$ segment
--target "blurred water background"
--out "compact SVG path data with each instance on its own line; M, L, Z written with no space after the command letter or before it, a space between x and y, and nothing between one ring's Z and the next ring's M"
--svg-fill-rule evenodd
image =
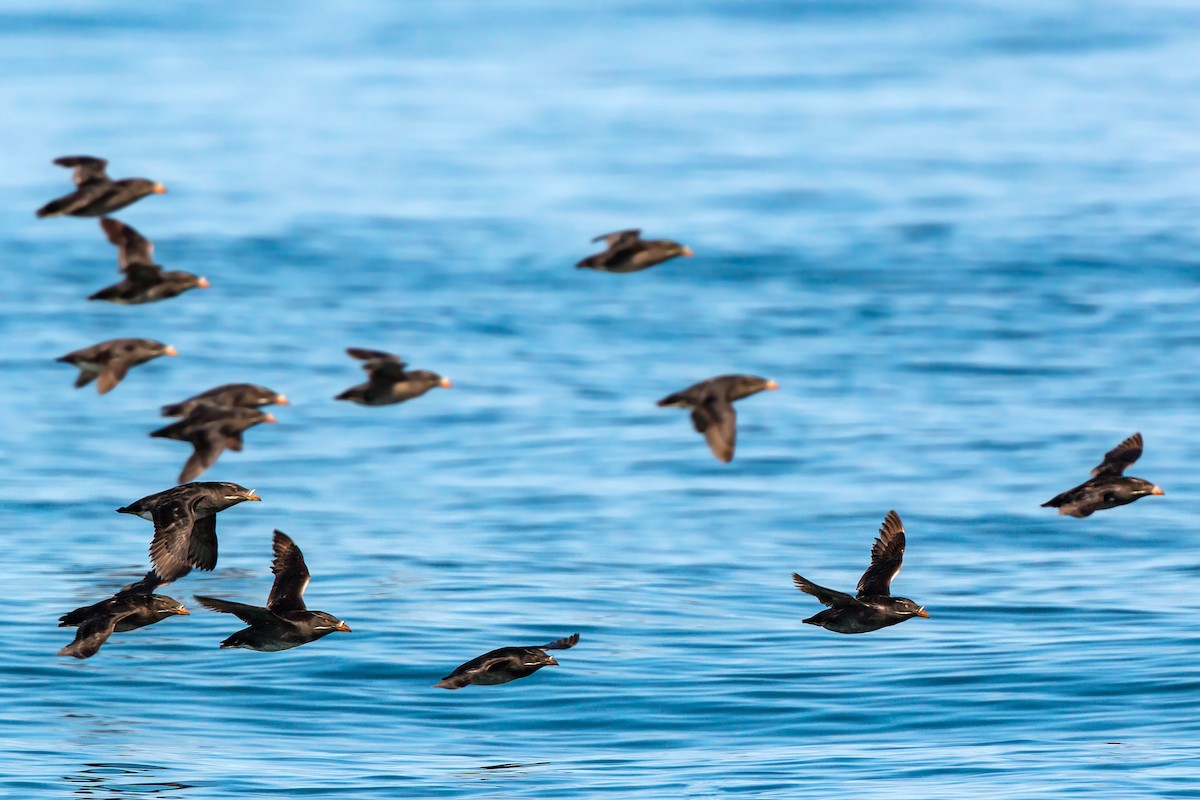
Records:
M10 797L544 797L1103 798L1200 797L1197 559L1200 136L1200 8L1190 2L621 1L587 5L540 0L254 4L9 1L1 10L0 365L3 642L0 652L0 789ZM113 639L89 662L54 657L73 632L54 627L58 614L101 598L145 571L150 524L112 510L173 483L188 447L150 438L159 406L222 382L262 382L293 399L202 479L239 481L265 498L221 515L219 568L164 588L195 613ZM35 220L33 210L71 186L52 158L78 152L109 158L112 177L149 176L171 189L116 214L155 241L160 263L208 276L213 288L154 305L120 308L82 299L115 279L115 254L92 219ZM354 630L284 654L217 650L238 620L199 609L194 592L262 603L268 591L271 529L296 538L314 574L308 604L346 618ZM873 534L891 507L906 521L909 549L894 591L926 604L932 616L866 636L840 636L799 623L821 607L791 586L790 571L847 591L867 564ZM719 465L679 411L654 407L662 395L725 371L773 376L783 389L741 401L737 460ZM1147 451L1131 473L1158 482L1167 494L1077 521L1038 504L1083 480L1105 451L1140 429ZM456 382L404 406L362 409L330 399L361 376L342 350L351 345L389 349ZM512 685L445 692L429 687L457 664L498 645L541 643L579 630L583 640L553 667ZM73 372L54 357L115 335L170 341L182 354L139 367L109 396L71 389ZM592 236L628 226L687 243L697 254L633 276L574 271Z

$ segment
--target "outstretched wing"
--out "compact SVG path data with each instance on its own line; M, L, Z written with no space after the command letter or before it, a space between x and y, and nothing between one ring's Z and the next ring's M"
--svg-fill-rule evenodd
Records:
M268 609L205 596L194 596L197 601L205 607L218 612L233 614L250 625L265 625L278 618Z
M798 589L815 597L818 601L827 606L832 607L839 605L852 604L856 602L852 595L822 587L809 581L796 573L792 573L792 579Z
M272 564L272 572L276 576L266 605L269 610L278 614L290 611L301 611L306 609L302 596L311 578L301 551L291 538L279 530L275 530L273 543L274 557Z
M900 571L905 547L905 537L903 525L894 509L887 514L873 546L871 563L858 582L857 591L859 597L876 596L888 596L890 592L890 583Z
M575 633L569 636L538 647L537 649L546 650L568 649L575 646L578 642L580 637L580 633Z
M75 638L72 643L64 647L58 652L58 656L71 656L81 659L86 659L96 654L101 647L113 633L118 621L125 615L119 614L104 614L86 619L78 626Z
M74 168L73 180L78 187L88 183L99 180L109 180L106 172L107 160L88 156L66 156L55 159L53 163L59 166L70 168Z
M189 542L192 537L192 529L196 521L192 504L184 500L176 500L161 505L152 511L152 521L154 525L154 534L150 547L150 558L155 572L166 582L173 581L188 573L192 567L189 561Z
M133 265L137 264L154 265L153 257L154 247L152 242L144 237L134 228L112 218L105 217L100 219L100 225L111 243L118 247L118 257L119 271L127 271Z
M733 459L736 442L736 413L732 404L724 400L710 397L693 409L691 416L695 429L704 435L712 452L718 460L727 463Z
M193 445L194 451L187 461L179 477L178 483L185 483L193 480L212 466L217 460L226 447L227 438L211 426L207 426L196 433L189 441ZM215 515L205 519L215 521Z
M368 374L372 382L381 381L389 383L402 379L406 365L400 356L384 351L380 351L362 348L347 348L346 353L352 357L363 361L362 367Z
M609 248L613 248L627 245L640 239L641 229L627 229L620 231L612 232L595 237L590 241L595 242L604 241Z
M1106 453L1101 464L1094 468L1091 473L1094 477L1107 476L1121 476L1125 470L1139 459L1143 450L1143 438L1139 431L1123 441L1113 449Z

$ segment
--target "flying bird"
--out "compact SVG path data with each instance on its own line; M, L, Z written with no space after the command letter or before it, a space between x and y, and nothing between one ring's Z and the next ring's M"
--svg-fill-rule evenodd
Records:
M76 609L60 617L59 627L78 627L74 641L61 649L57 655L85 659L95 655L114 632L126 632L153 624L174 615L189 615L188 610L175 599L152 592L164 583L152 570L138 582L125 586L111 597L98 603Z
M142 498L127 506L116 509L120 513L132 514L154 522L154 533L149 552L154 571L164 583L173 581L187 574L191 569L212 570L217 562L216 514L241 502L262 500L253 491L234 483L222 482L197 482L180 485Z
M736 414L732 402L766 390L779 389L775 381L756 376L735 374L715 377L701 382L659 400L657 405L661 407L681 407L691 411L691 420L696 431L704 435L714 456L721 461L727 463L733 459L736 441Z
M123 305L142 304L172 298L192 288L208 288L210 284L206 278L183 271L166 271L153 261L153 244L130 226L112 218L101 218L100 224L110 241L118 247L118 266L124 277L121 281L91 295L88 299L112 302Z
M336 631L351 632L346 622L324 612L307 610L302 596L311 579L301 551L291 538L275 529L273 543L274 558L271 569L275 577L265 608L204 596L196 596L197 602L214 611L233 614L250 626L232 634L220 644L220 648L241 648L270 652L294 648L314 641Z
M913 617L929 618L924 607L907 598L890 596L890 583L901 570L905 544L905 531L896 511L889 511L872 548L871 563L858 582L856 596L818 586L796 573L792 574L793 581L798 589L813 596L829 608L803 621L838 633L851 634L870 632L902 622Z
M605 251L585 258L576 264L576 268L588 268L603 272L628 273L643 270L679 256L692 256L693 252L690 248L675 241L664 239L648 240L642 239L640 229L630 229L602 235L594 238L592 242L604 241L608 247Z
M335 400L347 400L361 405L378 406L400 403L420 396L436 387L451 388L453 383L449 379L427 370L406 370L407 366L400 357L387 352L360 348L346 348L347 355L364 362L362 366L368 375L368 382L351 387L337 396Z
M74 384L75 388L82 388L98 378L97 389L99 394L105 394L117 386L126 375L129 369L163 355L172 356L178 355L175 348L154 340L137 338L110 339L69 353L56 360L79 367L80 372Z
M220 385L178 403L162 406L161 414L167 417L185 417L198 405L208 403L230 407L255 408L271 404L288 405L289 401L284 395L262 386L244 383Z
M202 403L193 407L185 418L150 433L151 437L173 439L188 442L193 446L193 453L188 459L178 479L180 483L191 481L212 466L226 448L239 453L243 448L243 432L260 423L274 423L277 419L272 415L253 408L230 407L209 403Z
M1146 496L1165 494L1159 486L1140 478L1124 476L1124 471L1139 459L1143 450L1143 439L1140 432L1129 437L1105 454L1103 461L1093 469L1091 479L1043 503L1042 507L1058 507L1060 515L1068 515L1080 518L1089 516L1096 511L1127 504Z
M475 658L459 666L434 686L440 688L455 690L471 684L482 685L502 684L528 676L545 666L557 666L559 662L545 651L567 649L576 645L581 637L577 633L542 646L506 647L497 649Z
M106 174L107 160L88 156L66 156L53 160L56 165L74 169L75 191L48 203L36 212L38 218L66 215L84 217L103 216L117 211L150 194L164 194L167 190L163 184L141 178L132 178L113 181Z

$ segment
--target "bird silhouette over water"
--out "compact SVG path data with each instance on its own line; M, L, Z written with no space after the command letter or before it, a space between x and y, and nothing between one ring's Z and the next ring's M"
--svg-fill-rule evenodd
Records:
M800 590L813 596L829 608L803 621L835 632L849 634L870 632L902 622L913 617L930 617L924 608L908 598L890 596L890 583L900 571L905 547L905 531L896 511L889 511L872 548L871 563L858 582L856 596L818 586L796 573L792 574L793 581Z
M154 534L150 547L150 556L154 571L164 582L174 581L188 573L191 569L212 570L217 562L216 514L239 503L262 500L254 491L234 483L222 482L195 482L181 485L142 498L127 506L116 509L120 513L132 514L154 522Z
M271 652L294 648L314 641L334 632L351 632L346 622L324 612L307 610L302 597L311 577L301 551L291 538L275 529L273 541L274 556L272 569L275 579L265 608L204 596L195 596L198 603L212 610L235 615L250 626L234 633L221 643L220 648L241 648Z
M406 370L407 366L400 357L387 352L360 348L347 348L346 353L352 357L363 361L363 369L368 373L368 382L351 387L337 396L335 400L347 400L361 405L378 406L400 403L420 396L436 387L451 388L453 383L449 379L427 370Z
M626 273L640 271L680 256L690 257L694 254L690 248L675 241L663 239L653 240L642 239L640 229L628 229L598 236L592 242L604 241L608 247L605 251L585 258L576 264L576 268L588 268L603 272Z
M110 241L118 247L118 268L124 275L123 280L91 295L88 299L106 301L122 305L142 304L172 298L192 288L209 288L209 283L206 278L183 271L166 271L153 260L153 244L133 228L115 219L101 218L100 224Z
M277 422L274 416L253 408L231 407L210 403L202 403L193 407L185 418L150 433L150 437L173 439L188 442L193 446L193 452L186 462L178 479L180 483L191 481L211 467L226 449L241 451L244 445L243 435L246 430L258 424Z
M159 183L141 178L131 178L114 181L106 174L107 160L88 156L66 156L55 159L53 163L59 166L73 168L76 191L47 203L35 213L39 218L66 215L84 217L104 216L119 210L148 195L166 193L166 187Z
M779 389L775 381L751 375L734 374L715 377L698 383L679 392L674 393L658 401L657 405L661 407L681 407L691 411L691 420L696 431L704 435L714 456L721 461L727 463L733 459L736 441L736 414L732 402L766 390Z
M154 340L137 338L111 339L70 353L56 359L57 361L72 364L80 370L74 384L75 388L80 388L98 379L97 388L99 394L106 394L120 383L131 368L163 355L172 356L178 355L175 348Z
M482 685L502 684L528 676L545 666L558 666L557 660L545 651L571 648L578 643L580 634L576 633L542 646L506 647L488 652L459 666L434 686L440 688L455 690L471 684Z
M204 403L233 407L256 408L270 404L289 405L287 397L263 386L245 383L219 385L177 403L165 405L161 410L162 417L185 417L197 406Z
M1140 432L1129 437L1104 455L1103 462L1092 470L1092 478L1042 504L1042 507L1054 507L1059 509L1059 514L1080 518L1089 516L1096 511L1131 503L1143 497L1164 494L1162 489L1149 481L1140 478L1123 476L1124 471L1139 459L1143 450L1143 439Z
M113 633L130 631L153 624L174 615L189 615L188 610L174 598L152 593L164 582L152 570L142 579L121 589L111 597L98 603L76 609L60 617L59 627L78 627L74 641L61 649L57 655L85 659L95 655Z

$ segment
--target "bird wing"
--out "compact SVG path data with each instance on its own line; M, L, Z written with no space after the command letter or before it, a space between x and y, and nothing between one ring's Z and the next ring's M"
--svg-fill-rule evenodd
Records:
M268 609L205 596L193 596L201 605L217 612L233 614L250 625L266 625L279 618Z
M552 642L548 644L537 647L537 649L545 650L568 649L574 646L578 643L580 636L577 632L569 636Z
M855 598L848 594L822 587L811 582L796 573L792 573L793 582L798 589L813 596L824 605L831 607L856 603Z
M609 248L614 248L618 246L625 246L640 239L641 229L628 229L624 230L603 234L593 238L591 242L598 242L603 240Z
M733 459L736 441L736 413L731 403L717 398L707 398L693 409L691 416L695 429L704 435L715 457L726 464Z
M502 663L510 661L510 654L506 652L498 655L493 655L495 651L472 659L456 668L435 686L439 688L454 689L461 688L472 683L472 679L482 674L486 674Z
M211 569L216 563L215 515L198 521L194 513L194 504L186 500L175 500L164 503L151 512L155 531L150 547L150 558L155 571L165 582L173 581L190 571L193 561L192 552L194 548L198 555L205 555L210 548L206 545L198 543L207 527L207 538L211 539L211 558L203 560L210 565L201 569Z
M105 394L115 388L126 375L131 365L131 361L117 357L108 360L103 366L98 376L98 394Z
M890 592L890 583L901 570L905 544L905 535L902 523L894 509L887 514L873 546L871 563L858 582L857 589L858 597L879 596L888 596Z
M1102 463L1093 469L1091 473L1094 477L1107 476L1121 476L1125 470L1139 459L1143 450L1143 436L1138 432L1127 438L1114 448L1105 454Z
M124 586L113 597L118 597L136 595L147 595L152 594L157 588L169 582L164 580L151 569L145 576L138 581Z
M195 450L186 462L178 480L179 484L189 482L213 466L225 448L227 441L225 436L211 426L207 426L196 432L189 440ZM204 519L215 521L215 515ZM197 521L198 526L202 521Z
M109 180L106 172L107 160L88 156L67 156L55 159L53 163L59 166L70 168L74 168L73 180L77 186L82 186L87 183L98 180Z
M104 614L86 619L79 625L73 642L62 648L57 654L61 656L71 656L82 659L88 658L96 654L101 647L113 633L118 622L125 614Z
M270 611L280 614L290 611L303 611L306 607L303 600L303 594L310 580L310 575L301 551L291 538L279 530L275 530L273 543L274 557L271 568L275 578L266 606Z
M129 267L135 264L142 264L153 265L154 244L143 236L134 228L112 218L105 217L100 219L100 225L111 243L118 248L118 257L119 271L128 271Z

